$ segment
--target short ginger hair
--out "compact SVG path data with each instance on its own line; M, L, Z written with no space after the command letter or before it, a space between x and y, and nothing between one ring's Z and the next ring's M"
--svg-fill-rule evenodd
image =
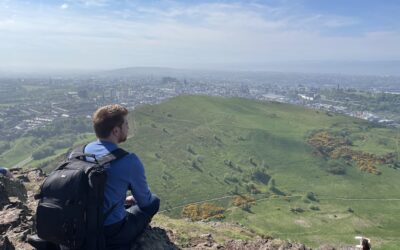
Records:
M124 123L124 117L128 114L128 110L124 107L120 105L116 104L111 104L113 105L108 105L98 108L94 113L92 118L93 126L95 133L98 138L107 138L111 133L111 132L115 127L120 126Z

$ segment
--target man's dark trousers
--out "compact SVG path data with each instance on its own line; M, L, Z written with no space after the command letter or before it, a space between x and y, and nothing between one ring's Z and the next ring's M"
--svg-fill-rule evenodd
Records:
M104 230L105 234L106 242L106 246L107 250L130 250L131 245L134 240L141 234L148 225L154 215L158 212L160 204L159 198L155 198L150 205L146 207L141 209L136 205L132 206L127 209L127 215L124 220L110 225L105 226Z

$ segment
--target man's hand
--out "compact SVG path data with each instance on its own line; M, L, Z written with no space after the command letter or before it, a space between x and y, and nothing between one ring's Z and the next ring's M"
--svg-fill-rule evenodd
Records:
M127 196L125 202L125 206L129 206L128 207L132 206L136 204L136 201L133 196Z

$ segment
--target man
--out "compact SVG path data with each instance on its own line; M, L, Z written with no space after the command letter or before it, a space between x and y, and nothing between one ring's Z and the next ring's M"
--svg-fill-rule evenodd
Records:
M107 249L129 249L132 242L146 227L149 223L154 215L158 212L160 201L158 197L151 193L147 183L143 165L140 160L135 154L132 153L124 157L113 162L106 168L107 176L105 191L104 212L111 210L110 214L105 218L104 225ZM118 148L118 144L126 141L128 134L129 127L127 118L128 114L128 110L120 105L109 105L100 108L93 114L93 125L97 140L88 144L85 148L85 153L93 154L99 159L114 150ZM130 190L133 195L126 197L127 190ZM126 211L125 206L131 206Z

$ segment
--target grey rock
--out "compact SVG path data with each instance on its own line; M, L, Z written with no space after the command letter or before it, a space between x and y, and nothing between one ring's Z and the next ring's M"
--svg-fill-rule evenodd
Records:
M136 241L134 245L132 246L131 250L164 250L162 249L169 250L173 250L180 249L171 241L167 231L161 228L157 227L148 227L143 233ZM170 234L173 232L169 232Z
M4 185L1 181L1 179L0 180L0 209L2 209L5 205L9 203L8 193L7 195L7 193ZM5 178L4 177L0 177L1 178Z
M0 250L15 250L15 249L14 245L10 242L7 236L0 236Z
M2 186L6 196L9 197L18 197L19 201L26 202L27 198L27 191L22 181L21 181L17 179L12 179L2 176L0 176L0 185Z

